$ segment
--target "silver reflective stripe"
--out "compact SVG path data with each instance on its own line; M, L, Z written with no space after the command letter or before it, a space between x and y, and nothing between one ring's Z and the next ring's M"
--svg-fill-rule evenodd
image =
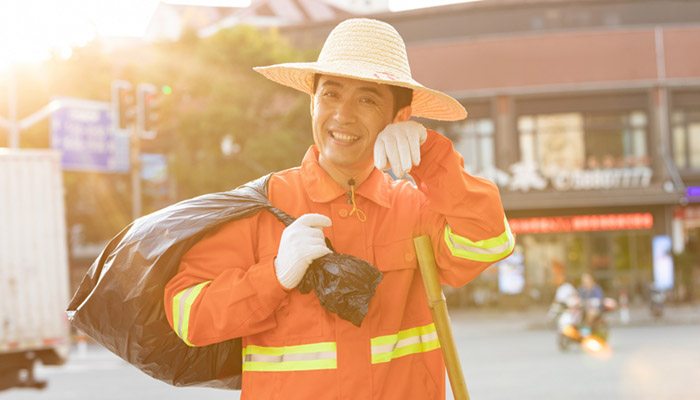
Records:
M415 344L421 343L425 343L438 338L437 332L432 332L427 334L419 336L415 336L402 339L393 344L389 344L377 346L372 346L372 354L376 354L393 352L395 349L404 347Z
M272 355L252 354L246 354L245 357L244 362L255 362L278 363L293 361L327 360L337 359L337 352L318 352L316 353L286 354L277 356Z
M185 314L185 304L187 299L191 293L197 286L197 284L185 290L180 299L179 304L179 317L180 315L179 322L177 328L177 333L180 338L187 339L183 334L182 329L184 319L183 317Z
M188 336L189 330L189 324L191 308L199 295L207 284L208 284L212 281L206 281L186 289L177 294L173 299L173 328L176 334L189 346L194 346L189 340Z
M438 336L434 323L430 324L402 330L394 334L371 338L371 360L372 364L376 364L389 362L394 359L406 356L413 354L424 353L440 348Z
M335 369L337 368L337 346L335 342L321 342L301 345L297 345L280 347L269 347L253 345L249 345L242 349L242 372L270 372L301 371Z
M512 235L508 235L510 240L502 245L496 247L490 248L481 248L477 247L469 246L455 242L455 241L452 235L448 235L451 243L453 247L457 249L479 254L500 254L505 252L509 250L511 246L512 240Z

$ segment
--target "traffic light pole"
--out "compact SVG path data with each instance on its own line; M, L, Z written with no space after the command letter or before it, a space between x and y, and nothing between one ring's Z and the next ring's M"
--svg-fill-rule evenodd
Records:
M130 135L131 175L132 197L132 219L135 220L142 216L142 191L141 180L140 141L138 130L132 125L130 129Z
M153 139L157 133L154 127L158 120L157 107L160 102L158 88L150 83L137 84L134 97L134 88L131 82L122 80L114 80L111 85L112 110L114 131L128 134L130 139L130 153L132 197L132 216L134 220L142 216L141 152L140 143L141 138Z
M140 217L142 213L142 189L140 176L141 172L140 151L140 136L141 124L139 120L139 114L131 82L122 80L116 80L111 83L112 128L116 132L121 132L128 135L129 139L130 163L130 172L132 195L132 219L134 220Z

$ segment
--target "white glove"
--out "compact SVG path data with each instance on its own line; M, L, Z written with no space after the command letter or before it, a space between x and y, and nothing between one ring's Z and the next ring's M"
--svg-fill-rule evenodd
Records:
M304 214L283 230L277 256L274 261L277 276L280 283L286 288L291 289L297 286L303 277L309 265L316 259L332 252L326 245L322 227L331 226L331 221L328 217L318 214Z
M378 169L383 170L389 165L394 175L398 178L409 172L413 165L417 166L420 162L420 146L427 140L427 130L420 124L414 121L405 121L390 124L378 135L374 147L374 157L375 165Z

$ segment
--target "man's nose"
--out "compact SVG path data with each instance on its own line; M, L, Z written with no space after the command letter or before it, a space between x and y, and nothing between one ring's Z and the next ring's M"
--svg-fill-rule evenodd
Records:
M354 122L355 118L355 111L353 101L348 99L349 100L343 100L338 102L335 112L335 119L339 122L343 123Z

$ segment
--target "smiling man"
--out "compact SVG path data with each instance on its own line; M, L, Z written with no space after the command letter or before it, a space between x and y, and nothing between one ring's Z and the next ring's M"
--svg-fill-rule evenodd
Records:
M416 260L412 238L430 234L442 282L456 287L466 284L491 264L510 255L515 245L494 183L465 173L462 159L447 138L409 119L413 116L443 120L461 120L467 113L457 100L417 83L411 76L403 40L391 25L371 19L350 19L339 24L328 37L317 62L280 64L255 69L267 78L310 94L314 145L308 151L299 167L272 174L268 184L268 196L273 206L299 218L286 228L271 214L263 211L252 217L227 224L204 238L183 256L178 274L170 281L164 293L167 318L183 341L194 347L241 337L243 348L242 399L441 399L445 398L444 363ZM356 326L323 309L314 293L304 295L295 289L312 261L330 252L323 238L328 237L337 251L369 261L384 274L361 326ZM392 179L383 169L390 168L396 177L409 172L416 183Z

